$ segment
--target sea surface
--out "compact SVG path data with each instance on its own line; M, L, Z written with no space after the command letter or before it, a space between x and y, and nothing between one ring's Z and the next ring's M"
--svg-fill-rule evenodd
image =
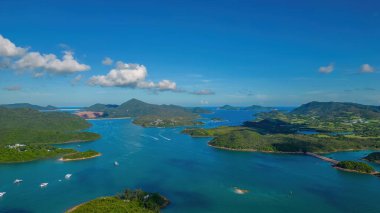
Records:
M376 213L380 212L380 178L368 175L349 173L333 169L328 163L309 156L282 154L271 154L224 151L207 146L208 138L192 138L181 133L182 128L144 128L134 125L130 119L120 120L91 120L92 126L89 131L101 134L102 138L93 142L64 145L60 147L70 147L82 150L94 149L102 153L101 157L83 161L69 162L61 162L56 159L44 160L27 163L0 165L0 192L5 191L6 195L0 199L0 212L25 212L48 213L62 212L74 206L97 197L117 194L127 188L140 189L151 192L158 192L170 199L171 203L163 212L285 212L293 213L316 212L357 212ZM206 121L206 127L212 127L223 125L240 125L242 121L254 119L253 111L229 111L212 109L216 113L204 115L205 118L219 117L225 120L221 122ZM327 155L339 160L358 160L371 151L343 152ZM243 195L234 193L234 186L250 191ZM25 180L19 185L12 184L16 178ZM38 186L43 182L50 183L45 189ZM73 175L68 181L63 177L69 173ZM113 166L116 160L120 166ZM379 171L380 166L372 164Z

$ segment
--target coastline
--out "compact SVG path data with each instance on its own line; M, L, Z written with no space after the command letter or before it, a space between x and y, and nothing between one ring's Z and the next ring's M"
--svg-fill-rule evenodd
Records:
M331 166L334 168L338 170L341 170L342 171L354 173L365 174L377 176L380 174L380 172L376 171L369 173L362 172L354 170L342 168L337 166Z
M87 120L118 120L125 119L129 119L132 117L119 117L115 118L94 118L84 119Z
M63 159L63 157L62 157L58 160L64 162L73 161L78 161L83 160L90 159L98 157L102 155L101 153L98 154L93 156L80 158L72 159Z

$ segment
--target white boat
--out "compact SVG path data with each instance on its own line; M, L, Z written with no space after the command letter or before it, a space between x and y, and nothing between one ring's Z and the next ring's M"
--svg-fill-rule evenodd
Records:
M116 160L114 163L115 166L119 166L119 164Z
M19 184L20 183L24 181L21 179L15 179L13 183L15 184Z
M65 176L65 180L66 178L67 180L71 178L72 174L66 174Z
M42 188L47 186L49 184L47 183L41 183L40 186Z
M7 192L0 192L0 197L3 197L6 193Z

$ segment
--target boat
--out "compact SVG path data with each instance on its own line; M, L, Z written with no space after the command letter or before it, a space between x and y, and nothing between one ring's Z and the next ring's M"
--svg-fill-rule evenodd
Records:
M41 183L40 186L42 188L47 186L49 184L47 183Z
M65 176L65 180L66 178L67 180L71 178L72 174L66 174Z
M119 166L119 164L116 160L114 163L115 166Z
M13 183L15 184L19 184L20 183L24 181L21 179L15 179Z
M3 197L6 193L7 192L0 192L0 197Z

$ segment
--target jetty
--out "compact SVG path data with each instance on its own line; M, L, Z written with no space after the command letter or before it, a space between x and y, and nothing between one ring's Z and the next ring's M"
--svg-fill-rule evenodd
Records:
M305 154L311 156L322 160L333 164L334 165L338 164L340 162L334 159L330 158L329 158L325 156L320 155L313 153L309 152L305 152Z

